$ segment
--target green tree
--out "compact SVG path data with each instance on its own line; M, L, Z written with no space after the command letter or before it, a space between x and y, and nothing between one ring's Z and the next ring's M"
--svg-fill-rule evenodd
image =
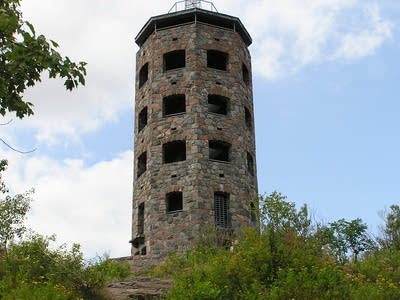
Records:
M328 244L331 250L336 257L339 261L344 262L348 260L348 256L350 252L355 262L357 261L359 254L365 251L370 250L374 247L374 242L369 236L367 232L367 225L359 218L349 221L342 219L331 223L327 229Z
M389 213L386 214L385 222L385 226L383 230L384 237L380 241L383 246L392 250L400 251L400 205L391 205Z
M275 191L268 196L259 198L259 202L261 207L261 221L264 227L264 230L269 229L275 231L282 231L293 230L300 235L307 235L311 228L311 223L306 205L304 205L297 211L295 203L286 201L287 197Z
M26 230L24 223L26 215L30 208L32 190L23 194L18 194L13 196L9 195L9 191L2 179L2 172L7 168L7 161L3 160L0 163L0 191L2 198L0 195L0 253L3 252L7 253L7 249L8 243L16 237L21 238L22 235Z
M49 77L54 78L58 76L65 79L65 84L66 89L71 90L80 84L84 85L86 72L85 66L85 62L76 63L72 61L67 57L62 57L57 50L58 44L42 35L37 35L32 24L24 20L20 8L20 0L2 0L0 3L0 115L4 115L8 112L13 112L20 118L33 114L33 103L23 100L23 94L27 87L33 86L41 80L41 72L48 71Z

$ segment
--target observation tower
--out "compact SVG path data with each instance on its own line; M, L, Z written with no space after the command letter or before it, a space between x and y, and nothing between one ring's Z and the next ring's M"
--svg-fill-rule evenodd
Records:
M176 3L167 14L151 17L137 35L135 41L140 48L136 55L135 131L134 146L134 177L132 227L132 255L134 261L156 260L171 252L182 252L189 249L201 231L208 226L217 228L218 232L231 234L249 226L257 227L256 208L257 187L251 61L248 48L253 41L242 23L237 17L219 13L210 1L181 1Z

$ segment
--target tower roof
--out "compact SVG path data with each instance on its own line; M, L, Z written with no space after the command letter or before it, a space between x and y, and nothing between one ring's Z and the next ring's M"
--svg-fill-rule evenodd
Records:
M194 8L156 16L150 18L143 27L135 38L135 42L140 46L142 46L149 36L155 31L159 30L183 25L196 22L229 29L237 32L241 37L247 46L251 45L252 41L251 37L239 18L224 14L203 9L197 7Z

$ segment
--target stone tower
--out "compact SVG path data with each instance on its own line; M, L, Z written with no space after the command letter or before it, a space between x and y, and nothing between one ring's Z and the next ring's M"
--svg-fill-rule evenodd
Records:
M208 1L185 1L184 10L178 10L179 1L168 14L153 17L148 20L135 39L140 48L136 56L136 80L133 214L132 231L132 255L134 260L157 260L170 252L187 250L201 230L209 225L225 232L234 231L257 224L254 201L257 191L252 89L251 60L248 48L252 41L250 35L238 18L217 12L214 6ZM210 4L211 10L205 9Z

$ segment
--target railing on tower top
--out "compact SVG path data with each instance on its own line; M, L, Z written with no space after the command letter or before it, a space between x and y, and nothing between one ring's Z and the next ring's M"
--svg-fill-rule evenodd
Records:
M211 1L201 0L186 0L182 1L179 1L174 4L168 12L169 13L195 8L198 8L207 9L214 12L218 12L216 8L212 2Z

